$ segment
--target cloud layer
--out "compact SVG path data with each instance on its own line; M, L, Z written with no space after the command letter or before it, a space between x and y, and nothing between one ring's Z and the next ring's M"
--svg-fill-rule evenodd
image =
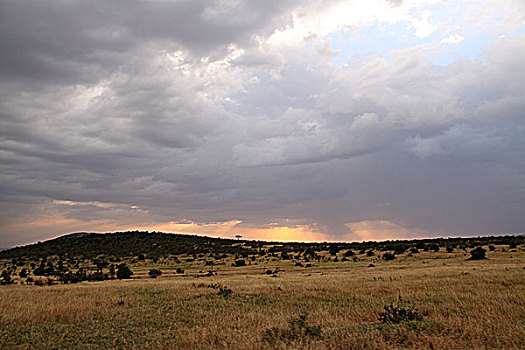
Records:
M6 1L0 7L0 37L4 48L0 54L0 208L0 246L20 245L69 231L144 228L226 235L226 230L254 238L357 240L469 234L523 232L525 221L525 84L525 7L521 1L461 1L454 7L441 7L434 1L286 1L117 1L98 3ZM489 15L497 10L502 18Z

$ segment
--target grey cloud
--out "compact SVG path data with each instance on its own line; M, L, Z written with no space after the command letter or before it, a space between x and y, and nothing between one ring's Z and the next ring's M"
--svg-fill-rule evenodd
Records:
M427 56L414 49L394 54L391 62L380 59L345 68L327 64L321 56L288 58L285 52L272 51L253 38L255 34L263 36L289 22L291 5L280 2L204 1L159 2L147 7L145 3L111 2L98 7L87 4L41 4L20 1L1 4L0 36L7 48L0 59L0 74L7 79L0 89L0 183L1 225L17 232L12 223L56 215L95 224L97 219L133 225L189 219L204 222L234 218L262 227L271 222L317 225L336 237L348 233L346 223L367 220L390 220L428 233L443 230L468 233L518 232L523 225L525 160L524 127L524 34L502 40L478 61L461 61L446 67L433 66ZM55 200L81 203L76 205L56 204ZM112 204L105 207L92 202Z
M280 19L280 14L293 2L267 1L263 2L241 1L223 1L218 3L204 0L191 1L160 1L156 2L118 1L103 3L8 1L0 5L0 38L4 48L0 57L0 74L6 77L50 80L64 82L91 81L116 69L131 58L135 49L152 41L162 42L165 49L187 48L197 55L213 56L216 50L222 51L231 43L248 43L253 33L279 21L286 23L286 18Z

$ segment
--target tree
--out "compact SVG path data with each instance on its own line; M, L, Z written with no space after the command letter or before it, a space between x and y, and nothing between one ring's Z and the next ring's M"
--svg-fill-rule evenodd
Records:
M486 255L486 251L485 249L481 247L478 247L470 251L471 257L470 257L466 260L481 260L486 259L485 253Z
M416 247L412 247L410 250L410 251L412 254L416 254L420 253L418 248Z
M234 237L238 238L236 239L239 240L242 238L242 235L238 234Z
M162 272L160 270L156 269L151 269L148 273L148 275L152 278L156 278L161 275L162 275Z
M232 266L237 267L245 266L246 264L245 260L241 259L238 260L236 260L233 264L232 262Z
M19 272L19 276L22 278L26 278L28 274L26 269L24 268Z
M95 259L94 262L97 267L97 272L102 272L103 269L109 266L109 262L105 260L101 259Z
M392 253L387 252L385 253L384 253L382 257L383 259L388 261L393 260L395 259L395 255Z
M407 248L406 246L401 244L397 244L396 246L395 244L394 250L395 254L401 254L405 252Z
M124 264L119 264L117 267L117 278L120 279L129 279L133 273L127 265L123 263Z
M350 250L347 250L344 254L345 257L351 257L355 255L355 254L352 250L348 249Z
M3 270L1 275L0 276L0 283L1 285L5 285L14 284L14 280L11 278L11 274L9 270Z

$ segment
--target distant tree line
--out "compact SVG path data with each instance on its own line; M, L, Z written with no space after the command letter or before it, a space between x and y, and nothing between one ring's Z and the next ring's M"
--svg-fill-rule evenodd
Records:
M420 251L439 251L443 249L450 253L458 249L466 250L484 245L507 245L512 249L524 243L525 236L497 236L458 238L442 238L415 240L405 240L376 242L372 241L347 243L343 242L333 243L317 243L253 241L215 238L192 235L169 234L156 232L130 231L103 234L81 233L64 236L51 240L14 248L0 252L0 259L44 259L50 256L58 256L68 259L74 258L95 259L100 256L113 256L116 262L123 258L133 257L143 261L146 257L156 262L159 258L186 254L194 258L188 258L187 262L200 256L207 255L219 259L232 255L237 259L265 255L277 257L282 260L288 260L299 254L305 261L318 260L320 251L326 251L336 258L341 251L344 259L352 258L355 253L375 256L375 252L393 252L393 254L401 254L405 252L416 254ZM38 272L50 272L51 266L44 264L37 267ZM61 265L52 267L60 271Z

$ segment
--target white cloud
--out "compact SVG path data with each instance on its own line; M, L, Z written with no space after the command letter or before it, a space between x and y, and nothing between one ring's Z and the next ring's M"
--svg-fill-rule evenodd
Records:
M452 34L447 37L441 40L440 43L443 44L448 44L452 45L457 44L463 41L464 39L464 37L459 34Z
M429 18L432 17L432 12L429 10L425 10L421 12L419 19L413 18L411 24L415 30L415 35L420 38L427 38L436 30L436 26L431 24L429 21Z

